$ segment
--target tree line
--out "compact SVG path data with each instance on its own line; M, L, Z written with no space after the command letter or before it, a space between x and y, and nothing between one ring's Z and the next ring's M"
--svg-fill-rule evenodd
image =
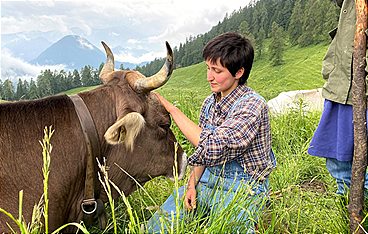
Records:
M94 69L88 65L84 66L79 72L77 69L68 72L63 70L59 71L52 71L48 69L41 71L40 75L38 75L36 79L31 78L30 81L19 79L15 86L12 81L8 79L4 81L0 81L0 99L9 101L16 100L24 100L35 99L60 93L67 90L79 87L86 86L92 86L97 85L101 83L98 74L102 67L102 63L99 69Z
M255 49L256 59L262 58L266 55L272 65L276 66L283 63L283 53L285 46L299 46L304 47L315 44L331 42L328 32L338 25L339 9L332 0L252 0L248 6L234 11L228 15L208 32L195 36L190 36L185 42L174 48L174 56L176 67L184 67L198 63L202 61L202 49L207 42L216 36L225 32L232 31L238 32L251 40ZM148 75L156 73L165 59L155 59L154 61L136 69L142 73ZM265 39L269 39L266 46Z

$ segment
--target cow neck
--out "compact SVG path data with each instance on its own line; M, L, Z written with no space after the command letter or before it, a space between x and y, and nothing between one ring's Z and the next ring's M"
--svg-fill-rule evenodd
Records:
M79 119L85 140L86 145L87 149L86 168L86 173L84 195L84 199L81 205L82 210L84 214L84 218L85 222L89 223L93 218L94 214L97 210L97 202L94 194L99 194L97 177L95 172L97 171L97 165L95 162L96 158L99 158L100 154L100 144L98 135L95 124L89 111L87 107L82 98L78 95L74 95L70 97L74 105L75 110Z

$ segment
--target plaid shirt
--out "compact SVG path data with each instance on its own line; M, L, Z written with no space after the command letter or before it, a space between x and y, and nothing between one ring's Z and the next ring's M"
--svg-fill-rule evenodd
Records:
M213 94L206 98L202 106L200 114L199 125L202 129L200 137L199 143L194 153L188 160L189 164L193 166L214 166L223 164L227 161L235 160L246 170L244 171L253 176L257 179L264 180L270 173L274 167L270 154L271 150L271 136L267 102L250 88L244 85L240 85L220 101L216 101L217 94ZM236 105L234 109L231 108Z

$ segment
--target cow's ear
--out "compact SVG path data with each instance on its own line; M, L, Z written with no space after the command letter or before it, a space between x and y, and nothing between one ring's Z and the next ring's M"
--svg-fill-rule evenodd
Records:
M145 123L145 121L142 115L136 112L133 112L126 115L122 118L118 120L110 127L109 127L104 136L106 140L109 144L119 144L124 142L128 150L133 150L133 144L135 140L135 139L143 127Z

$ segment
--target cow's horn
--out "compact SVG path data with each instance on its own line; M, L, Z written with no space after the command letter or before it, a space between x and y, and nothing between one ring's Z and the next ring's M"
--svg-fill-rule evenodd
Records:
M113 77L111 73L114 71L114 57L112 52L105 42L101 41L102 45L103 45L107 56L106 61L99 75L99 76L101 80L104 84L108 83Z
M170 77L172 73L173 69L173 53L171 48L168 42L166 41L167 54L165 63L164 64L160 70L155 74L151 76L146 78L142 78L135 80L134 85L133 84L135 91L140 92L148 92L155 89L160 87L166 83Z

